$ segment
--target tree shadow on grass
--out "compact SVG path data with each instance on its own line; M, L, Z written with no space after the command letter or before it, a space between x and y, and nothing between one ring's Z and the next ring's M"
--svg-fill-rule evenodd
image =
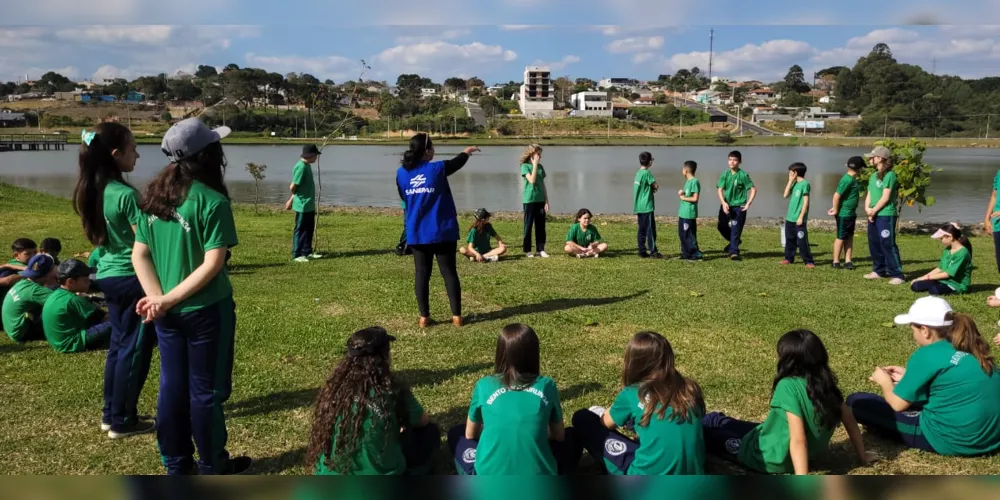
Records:
M649 293L648 289L627 296L596 298L575 298L553 299L534 304L526 304L502 309L498 311L472 316L466 324L473 324L508 319L514 317L530 314L561 311L580 307L608 305L634 299Z
M230 275L250 274L254 271L264 269L283 267L290 264L288 262L269 262L271 263L248 264L234 264L229 267L227 271Z
M590 392L599 391L605 388L603 384L595 382L590 382L586 383L576 384L564 389L560 389L560 400L565 401L575 399ZM567 408L564 408L564 412L566 412Z
M377 256L393 254L395 253L395 249L369 249L367 250L359 250L343 252L334 252L326 254L325 256L317 260L337 259L359 257Z
M493 363L475 363L456 367L452 369L443 370L423 369L414 369L397 371L396 374L400 379L405 381L413 387L424 386L434 386L458 376L463 375L478 373L493 367ZM470 394L472 388L469 388Z
M974 284L970 285L966 293L971 294L983 293L988 292L992 294L997 289L997 285L985 284Z
M278 474L302 465L305 458L306 448L303 446L291 450L287 450L275 456L259 458L255 458L251 470L252 473L257 475L264 474ZM306 473L312 473L311 469Z
M23 343L5 342L0 345L0 355L7 354L21 353L34 350L45 347L45 344L40 341L35 342Z

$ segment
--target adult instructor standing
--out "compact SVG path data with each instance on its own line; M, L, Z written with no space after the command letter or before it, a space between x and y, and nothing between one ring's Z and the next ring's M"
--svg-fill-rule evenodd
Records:
M311 165L315 163L321 152L314 144L304 146L300 159L293 168L293 177L290 186L290 197L285 205L285 210L294 210L296 214L293 236L293 243L292 258L294 262L308 263L310 259L318 259L323 255L313 253L312 245L315 227L316 207L316 192Z
M408 151L404 152L402 164L397 171L396 181L399 194L405 203L405 225L407 244L413 251L415 266L415 293L420 313L419 326L424 327L430 326L429 287L431 262L436 259L447 289L452 315L452 322L457 328L463 325L461 313L461 289L456 266L457 241L460 235L455 204L447 177L463 167L472 153L480 151L478 147L471 146L451 160L434 161L434 146L427 134L417 134L411 138Z

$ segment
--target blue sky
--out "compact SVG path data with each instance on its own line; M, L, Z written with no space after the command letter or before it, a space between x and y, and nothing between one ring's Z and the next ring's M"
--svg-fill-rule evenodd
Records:
M784 0L758 0L750 3L731 0L577 0L573 2L548 0L428 1L379 0L345 5L343 1L181 0L105 0L99 9L64 0L37 0L6 6L0 26L0 79L35 78L46 70L57 70L78 79L191 71L197 64L254 66L280 72L307 72L337 81L358 77L361 58L373 68L365 77L393 81L398 74L415 72L441 81L448 76L479 76L489 83L519 79L525 64L549 64L557 75L599 77L628 76L646 79L695 65L708 70L709 29L715 27L715 75L777 81L792 63L810 72L834 65L851 65L877 42L888 43L899 60L971 78L1000 73L1000 1L962 0L963 9L940 15L931 2L891 0L843 0L812 8Z

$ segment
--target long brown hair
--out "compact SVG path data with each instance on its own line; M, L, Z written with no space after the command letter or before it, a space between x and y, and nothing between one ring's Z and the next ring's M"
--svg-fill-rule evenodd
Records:
M971 241L966 237L961 229L953 223L947 223L939 229L949 234L954 240L958 241L961 245L967 249L971 258L973 249L972 246Z
M536 153L541 153L543 149L539 144L531 144L524 150L520 158L520 163L523 164L527 163L531 163L531 157Z
M532 385L540 374L540 351L539 340L534 330L527 325L515 323L504 327L497 341L495 356L495 374L499 375L503 385L509 388L519 389Z
M477 219L472 223L471 229L475 229L477 233L481 233L485 230L486 226L490 224L489 218L487 217L482 219Z
M226 164L226 159L221 143L215 142L193 156L167 166L150 182L146 189L140 208L144 212L162 219L172 219L176 209L184 202L191 184L195 181L199 181L228 198L228 191L223 180Z
M990 347L979 331L975 322L971 316L964 314L950 312L946 314L945 319L954 322L950 327L927 327L936 332L940 338L948 340L957 351L961 351L972 355L978 360L981 367L986 375L991 375L995 369L995 360L990 354Z
M336 365L317 397L312 428L306 453L305 464L310 470L316 467L321 456L327 468L345 474L351 472L354 464L354 457L361 445L362 435L374 435L373 430L362 428L367 416L371 416L371 425L382 425L386 427L384 435L394 430L388 428L390 420L387 416L394 412L400 424L408 420L404 394L411 389L395 379L390 368L389 344L385 343L374 352L363 356L347 355ZM348 352L361 351L377 337L386 335L385 329L372 327L355 332L348 341Z
M127 127L114 122L105 122L96 126L94 130L95 134L89 144L81 143L79 155L79 176L73 195L73 204L76 214L80 216L86 237L95 246L104 245L107 241L107 227L104 212L104 191L109 182L116 181L128 185L118 164L112 153L115 150L124 151L130 144L132 133Z
M665 419L667 407L672 410L671 419L682 423L697 416L690 415L694 409L704 414L705 407L702 391L696 382L683 376L675 367L674 353L670 344L661 334L653 332L640 332L633 336L626 348L622 379L623 385L627 387L638 384L638 396L644 407L644 412L639 424L644 427L648 426L654 412L660 420Z
M879 171L876 164L876 174L879 181L883 180L885 175L893 170L894 165L892 158L884 158L885 166L884 170Z

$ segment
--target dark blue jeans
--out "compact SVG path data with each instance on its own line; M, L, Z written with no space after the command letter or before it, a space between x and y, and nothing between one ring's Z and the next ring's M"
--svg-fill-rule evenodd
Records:
M136 312L136 304L145 295L137 276L102 278L98 284L104 294L111 325L111 334L104 375L104 407L102 421L111 425L112 430L118 432L127 430L137 422L137 402L148 375L153 350L156 345L156 335L152 325L143 324L142 319Z
M896 240L896 216L878 216L868 226L869 249L873 262L873 271L881 277L898 278L903 279L901 259Z
M657 254L658 250L656 242L657 236L656 232L655 217L654 212L637 214L638 224L638 232L637 236L638 248L639 255Z
M707 413L703 419L703 428L706 452L734 462L738 462L738 457L743 438L756 427L761 424L731 418L720 412Z
M857 421L870 431L883 437L905 445L909 447L931 452L936 452L923 435L919 428L920 410L897 412L879 395L868 393L856 393L850 395L846 401Z
M730 255L740 255L741 236L745 226L746 220L746 213L742 207L736 206L731 206L727 216L720 205L719 218L719 224L718 228L721 236L725 239L730 242L726 252Z
M538 202L536 203L523 203L523 209L524 213L523 250L526 253L531 253L532 249L531 243L532 227L534 227L535 235L536 251L541 252L545 250L546 238L546 213L544 209L545 202Z
M312 244L315 227L315 222L316 212L296 212L295 225L293 235L293 246L292 257L294 258L311 255L313 252Z
M228 435L222 406L231 394L236 314L235 305L230 296L214 304L192 312L168 315L156 321L161 358L160 390L158 400L157 440L162 458L168 474L185 474L194 467L193 456L196 446L199 454L198 467L199 474L219 474L225 471L229 456L226 447Z
M572 425L576 432L577 438L584 449L586 449L593 459L614 475L625 475L634 460L639 444L625 436L604 426L599 416L588 409L583 409L576 412L572 418Z
M954 293L955 291L947 285L937 280L923 280L912 283L911 290L919 293L926 292L934 296L949 295Z
M993 232L993 236L995 248L995 255L997 264L998 272L1000 272L1000 232Z
M469 439L465 437L466 424L461 424L453 427L449 430L447 437L449 448L453 456L456 469L459 475L476 475L475 465L476 461L476 449L479 441ZM550 440L549 444L557 464L558 474L562 475L573 473L582 452L575 437L575 430L571 427L565 429L565 440L561 442Z
M814 262L809 244L807 226L805 225L799 226L792 222L786 221L784 229L786 238L785 251L785 258L788 262L793 263L795 259L796 249L806 264L813 264Z
M678 225L678 233L681 245L681 259L698 259L703 256L699 248L697 240L697 219L686 219L680 218Z

